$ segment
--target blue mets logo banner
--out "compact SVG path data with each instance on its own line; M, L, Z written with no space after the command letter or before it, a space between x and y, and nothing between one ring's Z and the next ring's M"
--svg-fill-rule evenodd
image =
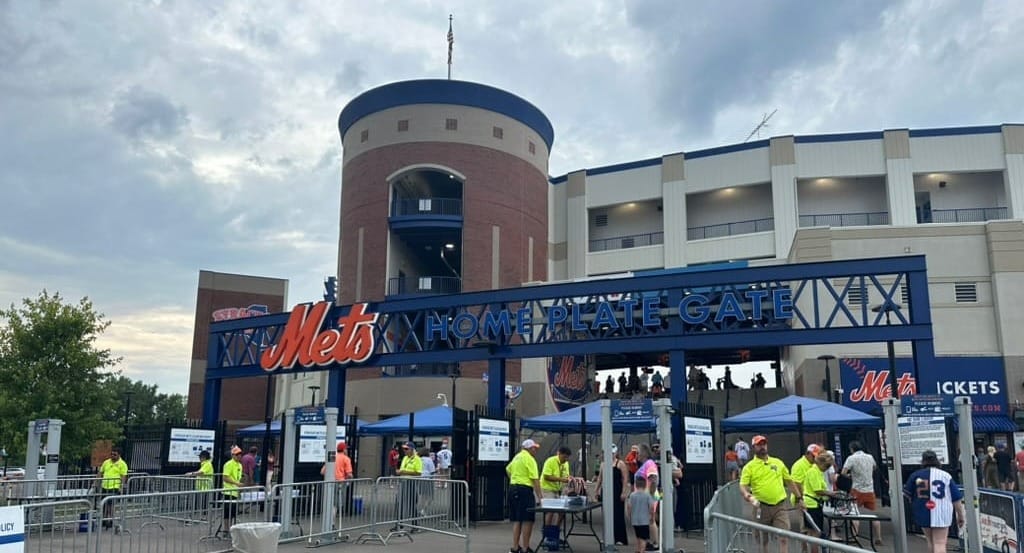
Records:
M560 356L551 358L548 372L549 386L556 409L560 411L580 405L584 402L591 388L589 374L592 366L593 356L576 355L578 356Z

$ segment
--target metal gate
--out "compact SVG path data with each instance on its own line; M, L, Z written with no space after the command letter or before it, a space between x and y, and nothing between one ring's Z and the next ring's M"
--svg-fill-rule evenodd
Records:
M199 420L191 420L169 421L144 425L130 425L125 428L125 437L121 444L123 456L131 472L143 472L153 475L181 474L195 469L198 464L198 460L187 465L170 463L168 459L170 437L172 428L189 428L196 429L203 428ZM215 443L219 445L224 434L225 425L223 421L217 425ZM217 451L212 451L214 460L220 458Z
M479 461L479 419L484 418L508 421L509 425L509 449L511 454L518 451L518 444L514 443L513 437L517 435L515 411L511 409L500 410L478 405L473 413L468 413L468 431L465 438L467 449L467 481L470 485L470 520L501 521L507 519L507 495L509 483L504 469L508 461Z
M711 501L717 488L718 472L718 455L712 455L712 463L695 463L687 458L686 432L683 417L697 417L711 420L711 440L717 433L713 406L696 403L681 402L676 410L674 423L679 432L674 438L673 451L683 464L683 477L677 489L677 502L674 514L676 526L687 531L704 529L704 509Z

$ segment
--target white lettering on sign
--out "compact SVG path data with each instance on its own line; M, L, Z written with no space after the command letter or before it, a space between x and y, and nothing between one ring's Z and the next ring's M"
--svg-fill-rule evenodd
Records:
M941 381L937 383L937 393L949 395L952 394L960 395L997 394L1001 393L1000 382L993 380L991 381Z

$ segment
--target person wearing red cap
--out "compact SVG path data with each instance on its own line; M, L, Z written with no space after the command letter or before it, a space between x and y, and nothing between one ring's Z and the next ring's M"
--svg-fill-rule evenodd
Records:
M345 442L339 442L336 447L336 455L334 467L335 482L343 482L353 477L353 469L351 460L346 452L347 446ZM344 511L347 515L351 512L352 496L352 489L347 485L341 483L338 487L335 507L336 511L343 504L345 508ZM320 474L325 476L327 464L324 464L321 469Z
M759 435L752 438L752 443L755 457L743 467L740 480L740 489L743 499L755 507L755 521L784 530L790 530L789 508L787 489L798 496L797 506L803 509L802 491L794 481L783 461L777 458L769 456L766 436ZM788 553L788 539L782 536L778 536L779 553ZM760 533L762 549L766 547L769 533Z
M803 488L805 476L815 465L816 458L823 449L817 444L812 443L807 446L804 454L791 465L790 472L794 482L800 487L800 494L795 494L791 497L791 501L796 505L798 497L803 497ZM797 532L803 532L804 528L804 518L802 513L797 513Z
M239 496L239 486L242 485L243 475L243 468L241 463L241 459L243 452L241 448L236 445L231 448L231 458L223 465L222 470L223 475L222 479L223 495L225 500L223 507L223 519L222 528L224 532L230 532L231 525L237 515L237 511Z

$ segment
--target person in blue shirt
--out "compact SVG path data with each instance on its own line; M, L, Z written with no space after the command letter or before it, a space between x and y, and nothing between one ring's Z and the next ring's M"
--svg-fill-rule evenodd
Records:
M911 515L916 524L921 527L927 541L929 553L945 553L947 548L948 530L953 521L954 511L957 518L958 526L962 528L965 523L965 509L963 503L963 493L961 487L954 482L951 475L940 468L941 464L934 451L927 450L922 453L922 468L911 474L905 484L903 493L911 502Z

